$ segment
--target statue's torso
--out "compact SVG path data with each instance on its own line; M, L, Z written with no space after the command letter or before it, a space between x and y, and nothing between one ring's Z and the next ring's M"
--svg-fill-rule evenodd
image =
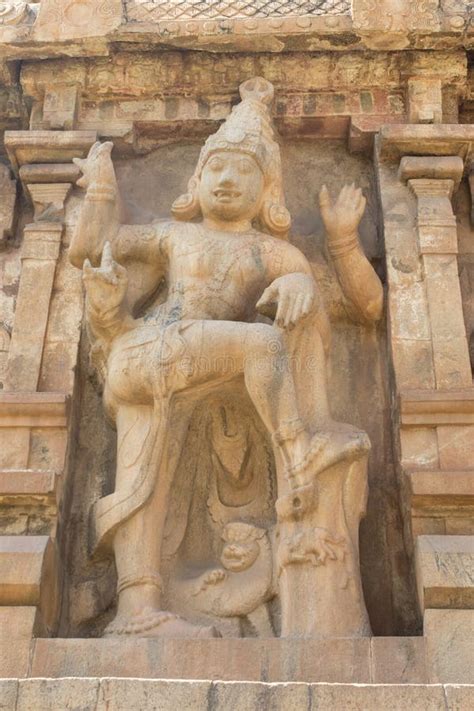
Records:
M280 253L279 240L255 231L245 234L208 233L199 225L174 223L164 242L163 250L167 263L166 278L168 294L165 302L148 309L145 316L135 320L134 327L116 338L112 344L108 367L108 383L117 396L124 400L132 399L145 404L151 402L153 387L150 383L159 377L159 371L173 367L188 351L182 333L193 340L199 337L197 322L206 320L253 322L257 315L256 304L265 289L272 280L276 262ZM187 329L195 323L192 333Z
M279 246L276 239L255 231L244 234L209 232L200 225L175 225L166 243L168 298L161 312L166 311L166 320L189 319L201 319L243 321L254 321L256 313L255 308L256 303L271 280L272 267L271 260L276 258Z

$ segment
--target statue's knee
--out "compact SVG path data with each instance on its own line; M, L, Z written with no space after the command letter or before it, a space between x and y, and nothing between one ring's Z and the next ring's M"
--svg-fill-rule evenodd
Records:
M270 359L284 352L285 346L281 332L274 327L264 324L258 324L258 327L252 335L252 338L249 340L250 350L262 358L266 357Z

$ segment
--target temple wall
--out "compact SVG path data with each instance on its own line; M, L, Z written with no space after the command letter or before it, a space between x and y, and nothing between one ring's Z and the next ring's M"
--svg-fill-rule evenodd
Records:
M83 709L174 707L205 708L358 708L468 709L473 706L474 628L474 10L464 0L381 0L313 0L308 3L212 3L198 13L190 0L173 4L138 0L44 0L28 3L10 2L0 9L0 709L61 709L80 696ZM353 426L370 437L367 510L359 528L360 574L372 635L287 634L285 604L296 614L313 609L316 620L329 594L326 588L318 602L283 585L279 537L286 524L305 540L299 512L283 526L282 464L275 455L275 442L248 396L242 377L189 397L189 412L180 404L169 419L175 471L167 505L160 564L163 610L201 627L215 625L223 639L151 639L130 633L104 638L118 613L117 571L113 553L97 546L96 503L116 491L117 429L103 407L104 376L91 329L81 272L68 261L86 199L80 164L96 141L113 143L112 158L123 203L122 223L141 226L170 219L172 202L187 191L205 140L216 133L240 103L239 86L257 75L272 83L275 95L269 114L281 151L283 189L292 224L288 239L307 259L332 332L326 387L332 420ZM348 294L368 289L368 280L349 290L331 250L318 196L324 184L334 200L343 185L355 183L367 202L359 228L360 248L384 295L380 319L361 318ZM202 603L237 573L222 572L223 541L251 551L253 544L231 536L257 535L259 556L228 596L243 605L255 586L261 602L249 612L217 615ZM358 571L335 585L329 563L313 554L288 567L305 591L305 567L333 585L334 595L357 587ZM132 314L146 323L166 299L168 285L162 280ZM337 557L337 535L330 542L330 561L343 566L349 553ZM335 483L331 480L316 490L320 501ZM344 510L344 521L358 515L357 504ZM238 521L252 533L227 532ZM348 610L326 615L331 625ZM244 273L231 277L245 291ZM258 593L258 582L268 575L268 585Z

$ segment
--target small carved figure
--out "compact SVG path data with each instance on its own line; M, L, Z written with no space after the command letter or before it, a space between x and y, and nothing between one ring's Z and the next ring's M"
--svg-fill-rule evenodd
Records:
M236 520L227 524L222 532L223 546L220 560L222 567L216 567L206 571L196 579L188 579L183 582L194 598L193 605L196 609L219 617L244 617L250 615L270 598L273 591L272 580L272 551L266 530Z
M218 131L206 141L186 193L172 204L173 220L144 225L121 224L119 192L111 158L112 143L94 144L87 159L75 159L84 174L78 184L87 190L70 252L71 262L83 271L86 294L86 311L96 362L100 362L105 381L104 403L117 428L118 450L115 492L96 502L94 545L113 547L118 575L118 612L105 634L136 634L146 636L205 636L218 634L213 627L198 625L162 610L161 549L168 502L187 420L183 413L170 431L171 412L182 402L194 403L207 391L233 378L240 378L273 441L279 501L311 485L317 493L308 509L309 521L299 511L294 498L290 515L279 518L278 533L287 551L296 550L298 541L304 541L304 555L282 555L279 581L282 610L282 635L318 635L317 621L325 616L325 608L312 615L317 624L308 624L301 600L312 610L314 600L349 610L337 630L348 636L370 633L359 579L357 534L366 496L366 460L370 444L365 433L331 419L325 377L330 328L308 261L287 239L291 219L284 201L279 147L274 137L270 112L274 88L265 79L253 78L240 87L242 100ZM325 188L320 197L329 246L343 290L361 319L376 320L382 311L382 285L359 246L357 228L366 204L360 190L345 186L333 206ZM257 542L232 541L230 528L222 559L227 571L241 570L240 576L259 562ZM334 599L334 577L346 576L347 556L354 585L344 587L346 598ZM332 565L336 571L323 583L331 588L320 597L318 571ZM217 452L223 467L234 469L235 450ZM164 279L167 291L142 311ZM331 532L310 544L311 529ZM222 571L212 583L218 585L230 572ZM319 522L321 504L329 510L326 516ZM350 496L354 486L356 503L352 512ZM354 462L359 474L351 480ZM296 592L292 580L299 580Z

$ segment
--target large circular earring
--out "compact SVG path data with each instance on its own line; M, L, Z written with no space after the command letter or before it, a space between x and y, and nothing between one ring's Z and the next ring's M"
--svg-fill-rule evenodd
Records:
M262 221L269 231L272 234L281 238L286 238L288 234L291 224L291 217L289 212L284 205L269 200L263 204L261 216Z
M171 209L172 214L175 219L181 221L189 221L198 217L201 213L200 205L198 195L198 180L195 178L191 178L188 184L188 191L177 198L173 203Z

